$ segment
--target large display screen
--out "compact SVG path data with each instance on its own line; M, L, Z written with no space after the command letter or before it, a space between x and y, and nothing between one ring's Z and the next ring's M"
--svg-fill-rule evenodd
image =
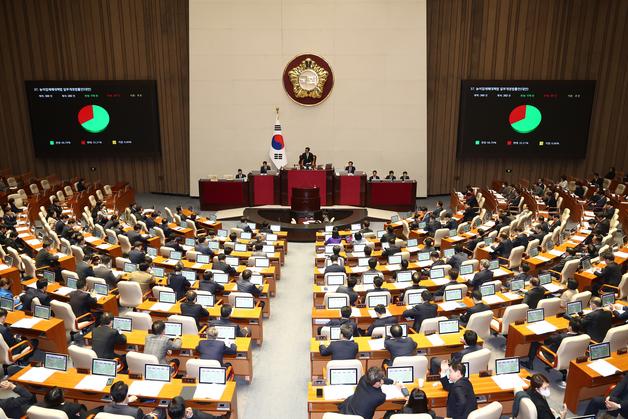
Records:
M477 81L467 80L462 82L458 140L458 157L511 157L558 158L583 158L586 153L589 129L595 86L595 81Z
M26 81L26 88L30 111L31 126L35 152L38 158L76 156L107 157L111 156L140 155L144 156L158 154L160 149L159 123L155 80L126 81Z

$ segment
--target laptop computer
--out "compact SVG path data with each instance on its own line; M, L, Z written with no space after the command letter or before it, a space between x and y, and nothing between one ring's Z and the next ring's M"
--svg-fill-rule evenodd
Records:
M460 270L460 274L463 275L469 275L473 273L474 271L473 265L471 264L467 264L465 265L461 265Z
M390 265L394 265L401 264L402 258L402 256L400 255L392 255L388 257L388 264Z
M175 260L177 261L182 259L182 252L178 251L171 251L169 255L168 259Z
M345 276L341 274L329 274L325 276L326 284L329 286L338 286L343 285L345 280Z
M66 285L68 288L77 289L77 283L78 279L73 277L68 277L66 280Z
M430 271L430 279L432 279L432 280L444 278L445 274L444 268L432 268Z
M196 280L196 272L191 270L182 270L181 273L184 278L191 284L195 284L194 283Z
M158 277L164 277L165 273L165 269L161 267L152 267L151 269L153 276Z
M182 336L182 323L172 322L164 322L165 327L164 334L167 336L174 337L178 337Z
M216 339L227 340L234 340L236 337L236 327L234 326L213 326L215 327L218 334Z
M367 303L367 307L369 308L373 308L380 304L386 306L388 306L389 301L388 296L389 295L367 295L366 297Z
M538 275L539 283L542 286L548 284L552 282L551 275L550 273L542 273Z
M591 361L593 361L610 357L610 343L606 342L595 344L589 345L589 352Z
M95 294L102 296L104 296L108 295L109 291L108 284L94 283L93 287Z
M250 240L252 237L252 233L248 232L243 232L240 234L240 238L244 240Z
M490 296L495 294L495 285L493 284L485 284L480 287L480 291L483 298L484 297Z
M602 304L602 306L606 306L611 305L615 303L615 294L613 293L605 293L600 296Z
M229 277L227 273L221 272L213 272L213 278L214 282L221 284L227 284L229 281Z
M55 272L50 270L44 270L42 273L42 278L43 278L48 282L46 283L50 284L55 282L56 275L55 277Z
M523 279L514 279L510 281L510 290L514 292L515 291L517 291L522 290L525 286L525 280Z
M44 368L49 369L60 371L67 371L68 361L68 355L52 353L45 353L44 364Z
M455 254L455 250L452 248L447 248L449 249L445 249L443 253L444 257L447 259L451 258Z
M386 371L387 377L395 382L406 384L410 384L414 382L414 369L412 366L392 367L389 366Z
M162 291L158 293L160 294L158 299L160 303L165 303L172 304L176 303L176 294L173 292L166 291Z
M421 252L417 254L418 262L427 261L430 259L430 252Z
M412 281L412 271L398 271L396 275L396 281L399 283L407 283Z
M374 283L374 279L379 276L381 276L377 273L364 273L362 276L362 284L365 285L371 285Z
M106 359L94 358L92 362L91 374L96 375L106 376L108 377L115 378L117 373L117 361L113 360Z
M33 317L39 318L47 320L50 319L51 315L51 308L47 306L41 305L35 305L34 308L33 313Z
M518 357L512 357L508 358L495 359L495 375L512 374L519 374L520 370L520 363Z
M120 332L131 332L132 330L132 318L118 317L114 317L112 327Z
M489 270L495 270L499 269L499 260L495 259L489 262Z
M255 308L255 302L253 297L243 296L236 296L235 299L235 308L247 309L251 309Z
M444 301L455 301L462 300L463 297L461 288L453 288L455 289L451 289L445 290L444 295Z
M154 364L145 364L145 368L144 379L148 381L153 381L170 382L170 365Z
M358 368L329 368L329 374L328 381L329 385L357 385L358 381Z
M442 320L438 322L438 334L458 333L459 329L459 324L458 320Z
M349 299L347 295L347 298L339 296L330 296L327 300L327 308L330 309L339 309L345 306L349 306Z
M124 265L124 272L129 273L130 273L134 272L138 270L138 266L135 264L129 262L125 262Z
M539 308L535 309L531 309L527 311L527 321L528 323L532 323L542 321L544 320L544 309L542 308Z
M579 300L577 301L568 302L566 306L566 313L568 316L572 316L582 312L583 310L582 303L583 302Z
M196 302L201 305L201 306L206 308L209 307L213 307L215 304L215 296L211 294L199 293L198 292Z
M195 262L201 264L209 264L210 262L210 256L205 254L197 254L196 257Z
M199 367L198 384L215 384L222 385L226 384L226 368L222 367Z
M8 311L13 311L14 307L14 302L12 298L2 297L0 297L0 308L4 309Z

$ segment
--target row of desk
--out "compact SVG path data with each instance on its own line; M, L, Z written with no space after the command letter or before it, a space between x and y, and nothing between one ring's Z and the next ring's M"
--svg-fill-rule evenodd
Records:
M347 205L385 209L397 211L413 211L416 203L416 181L368 181L364 172L358 172L354 175L337 174L331 169L309 170L290 169L281 170L279 174L261 174L257 172L250 173L247 180L218 180L200 179L198 184L201 210L216 210L254 206L271 205L290 206L292 188L302 188L319 187L322 206L339 205Z

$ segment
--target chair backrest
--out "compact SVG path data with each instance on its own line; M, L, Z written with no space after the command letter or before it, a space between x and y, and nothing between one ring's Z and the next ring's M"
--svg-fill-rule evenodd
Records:
M101 284L106 285L106 280L102 278L92 276L88 276L87 278L86 276L86 283L87 287L90 291L94 289L94 284Z
M404 294L403 301L403 303L407 305L409 304L409 300L411 295L417 294L421 295L423 291L427 290L422 288L420 289L407 289Z
M27 278L31 278L35 276L36 272L36 268L35 263L32 258L25 254L24 253L21 257L25 274Z
M78 330L76 326L76 317L69 303L62 302L55 300L50 301L50 306L53 312L55 317L63 320L66 331L76 332Z
M427 413L417 413L415 414L395 414L391 415L389 419L433 419L431 415Z
M110 196L113 194L111 186L107 184L108 185L104 185L103 188L105 195Z
M152 289L152 291L153 297L159 300L159 296L161 292L169 292L174 293L174 291L172 288L165 286L154 286Z
M358 372L358 378L363 375L363 368L362 364L360 360L354 359L349 360L332 360L327 363L325 371L326 373L325 377L329 380L329 373L330 369L339 368L357 368Z
M14 362L10 360L9 351L9 347L4 338L1 334L0 337L0 363L3 365L10 365Z
M6 246L6 250L12 258L13 260L12 266L17 268L21 270L22 263L21 258L17 250L10 246Z
M39 189L37 185L38 184L31 184L30 183L29 188L33 194L39 194Z
M551 240L552 236L552 233L547 233L543 238L540 245L543 251L547 251L547 242Z
M122 317L132 318L132 322L133 330L150 330L153 322L151 317L149 313L145 312L139 312L127 311Z
M467 329L475 331L482 339L486 339L490 337L491 333L490 326L493 314L491 310L484 311L472 314L469 319L466 328Z
M64 192L67 197L70 197L74 195L74 192L70 185L66 185L63 189Z
M461 263L461 266L466 265L471 265L473 266L473 270L476 271L478 269L479 265L479 260L474 258L475 259L469 259Z
M584 291L575 294L571 297L570 302L577 301L581 301L582 303L582 307L584 308L588 306L592 295L590 291Z
M568 279L573 279L574 275L578 268L580 263L580 259L574 259L576 260L571 260L566 262L561 272L561 283L567 283Z
M344 280L343 279L343 284L346 284L347 280L347 276L345 273L339 272L329 272L324 275L324 277L325 285L329 285L328 282L328 278L331 276L343 276Z
M556 353L558 359L556 365L556 370L567 370L571 361L576 359L577 357L585 355L587 349L590 342L590 336L586 334L564 338L561 343Z
M350 300L349 295L345 294L346 293L326 292L324 296L324 304L327 309L328 305L328 302L330 298L344 298L345 300L345 304L343 305L350 306Z
M119 295L119 304L124 307L136 307L142 303L143 299L143 294L141 289L140 284L134 281L121 281L117 284Z
M615 327L608 330L604 339L603 342L609 342L611 352L615 352L619 349L624 348L628 345L628 324Z
M98 412L94 417L94 419L134 419L135 417L136 416L114 414L103 412Z
M168 258L169 257L171 252L175 251L175 249L171 247L167 246L161 246L159 249L159 255L163 257Z
M628 272L626 272L622 277L618 286L619 290L619 299L625 299L628 295Z
M482 407L475 410L470 413L467 418L470 419L500 419L503 408L500 402L495 401Z
M58 190L60 191L57 191L56 195L60 203L62 203L66 201L66 198L63 192L64 191Z
M363 298L365 298L365 302L368 302L368 298L373 297L386 297L387 305L390 304L391 300L391 293L388 291L376 291L372 292L368 293L369 294Z
M531 399L527 398L523 398L520 400L519 413L516 419L537 419L538 417L536 406L534 404Z
M82 248L78 246L74 245L71 245L70 248L72 252L72 254L76 261L82 261L84 258L84 253Z
M482 349L466 354L462 357L461 362L469 362L469 374L475 374L488 369L488 364L492 353L490 349L486 348L482 348Z
M196 335L199 333L195 318L194 317L178 315L172 315L168 317L168 321L182 324L182 334L187 335L187 334Z
M97 354L92 349L78 346L76 345L70 345L68 348L69 355L75 368L86 369L91 370L92 366L92 359L97 358Z
M443 229L438 229L435 231L434 238L434 246L436 247L440 247L442 239L449 236L449 229L445 228L441 228Z
M199 374L199 368L202 367L221 367L220 361L214 360L192 359L188 359L185 366L186 376L192 378L198 378Z
M132 351L128 351L126 357L128 368L128 372L131 374L139 374L144 375L144 369L145 364L160 364L156 356L151 354L146 354L138 352Z
M523 254L525 250L525 246L518 246L514 248L511 251L509 258L509 269L518 268L521 264Z
M36 405L32 405L34 406L29 407L26 413L27 419L69 419L65 412L61 410L44 408Z
M229 304L235 307L236 299L236 297L247 297L251 298L254 296L250 293L242 292L233 292L229 293L228 298Z
M66 270L62 270L61 273L64 283L67 283L68 279L69 278L73 278L78 280L79 278L77 273L72 271Z
M425 379L428 369L428 360L425 356L421 355L417 355L415 356L399 356L394 359L393 364L394 367L412 366L414 374L414 380L416 381L419 379Z
M507 335L509 329L509 325L519 320L525 320L527 315L527 311L530 307L526 304L519 304L515 305L509 306L505 309L503 316L502 321L501 335Z
M153 230L154 230L157 237L159 237L160 243L161 246L165 245L166 241L165 235L163 231L160 227L154 227Z
M119 244L120 244L122 253L129 253L131 250L132 246L127 236L121 234L117 236Z
M438 331L438 322L442 320L447 320L447 317L443 316L438 316L440 317L431 318L423 320L421 324L420 330L417 332L421 333L425 333L427 331Z
M557 297L549 298L540 300L536 308L543 308L545 317L555 316L555 315L564 311L561 306L561 299Z

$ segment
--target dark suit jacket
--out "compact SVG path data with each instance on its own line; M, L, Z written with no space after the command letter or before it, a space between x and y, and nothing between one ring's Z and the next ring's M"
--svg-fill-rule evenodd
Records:
M224 341L218 340L214 340L209 339L205 340L201 340L195 350L200 353L200 359L215 360L219 361L222 366L224 354L237 354L237 348L235 343L233 343L229 346L226 346Z
M331 360L340 360L355 359L358 351L358 346L355 342L347 340L339 340L337 341L332 341L329 346L321 345L319 347L320 354L323 356L331 356Z
M35 258L35 263L37 268L48 266L56 265L57 263L57 258L47 251L43 249L37 253L37 254Z
M26 310L30 310L33 297L34 298L38 298L41 304L46 306L50 306L51 297L46 293L40 290L29 287L27 287L25 292L20 298L22 302L23 308Z
M394 338L386 339L384 343L385 349L388 350L391 355L392 360L399 356L412 356L416 355L416 351L417 343L410 338L405 338Z
M129 416L134 417L137 419L143 419L144 414L140 408L126 405L123 405L115 403L111 403L103 407L103 411L106 413Z
M493 272L487 269L477 272L469 283L472 287L477 288L478 288L485 283L493 280Z
M346 286L339 286L336 290L337 293L343 293L349 295L351 305L354 305L358 298L358 293L351 288L350 288Z
M195 246L195 251L196 251L204 255L214 256L213 255L213 251L205 244L198 244L196 245Z
M472 314L479 313L487 310L491 310L490 306L487 305L481 302L477 304L470 308L466 310L466 312L461 314L460 319L461 322L467 324Z
M526 247L528 243L529 239L528 238L525 234L520 234L512 241L512 245L513 249L515 247L522 246Z
M393 245L390 246L382 252L382 254L383 257L387 257L401 252L401 248L397 246Z
M236 336L239 337L243 337L244 335L239 325L231 321L227 318L218 318L220 319L213 320L209 322L209 325L214 326L232 326L236 328Z
M504 258L508 258L510 254L513 247L513 245L510 239L506 239L498 244L494 250L495 254L499 256Z
M146 239L139 233L134 230L130 230L130 231L126 233L127 237L129 241L132 246L137 242L140 241L138 242L146 243Z
M602 270L596 273L596 274L603 284L613 285L614 286L618 286L622 276L621 271L621 267L617 264L615 262L611 262L605 266Z
M85 279L89 276L95 276L94 272L93 267L84 261L80 261L76 263L76 272L79 278L81 279Z
M339 264L334 264L332 263L325 268L324 273L337 272L345 273L346 272L344 266L340 266Z
M461 362L462 358L467 354L483 349L482 346L477 345L471 346L465 348L460 351L451 354L451 362L453 363L457 362Z
M260 297L261 293L260 289L254 284L241 278L237 280L237 291L240 292L250 293L251 294L255 297Z
M207 291L214 295L218 294L222 294L224 290L224 286L221 284L217 283L214 281L210 281L200 280L199 283L199 287L198 289L203 291Z
M11 347L18 343L18 341L8 326L7 326L3 324L1 325L0 326L0 334L4 339L8 347Z
M212 264L212 269L217 270L219 270L229 274L231 276L235 275L236 271L233 267L229 265L224 262L219 261Z
M468 260L468 258L467 254L463 252L461 252L454 254L447 262L447 264L451 265L455 269L459 270L461 265L464 261Z
M447 405L447 417L454 419L466 419L471 412L477 408L477 403L472 384L467 378L463 377L455 383L450 383L446 376L441 378L441 383L444 389L448 392Z
M197 326L200 330L200 319L208 317L209 314L207 310L199 304L185 302L180 304L181 311L181 315L193 317L196 319Z
M353 330L353 337L358 336L360 335L359 330L356 323L353 320L345 318L341 318L339 319L332 319L324 326L341 326L344 324L349 324L352 326Z
M616 386L612 391L610 395L611 400L621 404L619 411L623 417L628 417L628 375L624 375L622 379Z
M410 318L414 319L413 329L418 333L418 332L424 319L433 318L437 316L437 305L424 302L416 305L410 309L403 311L403 317Z
M187 291L190 287L190 283L184 276L180 274L172 273L168 279L168 286L173 289L176 294L176 298L179 299L183 298Z
M556 419L550 408L546 398L539 394L538 391L529 388L526 392L536 408L537 414L537 419Z
M366 376L362 376L360 379L353 395L348 398L338 407L341 414L358 415L365 419L372 419L375 411L377 407L385 402L386 397L381 388L375 388L367 383ZM392 383L390 379L385 379L385 383L389 384Z
M17 397L12 397L5 399L0 399L0 408L5 412L6 416L12 419L17 419L21 418L29 407L36 403L36 397L26 389L17 383L13 392L19 396Z
M375 319L369 327L366 333L370 336L375 328L379 327L383 327L387 325L391 325L396 324L398 323L395 317L393 316L389 316L387 317L379 318Z
M116 287L118 281L116 277L113 273L112 270L103 265L99 265L94 268L94 276L104 279L111 290Z
M530 309L537 308L538 302L545 297L545 289L541 286L537 286L530 289L526 294L523 300L523 303L528 305Z
M125 344L127 340L126 336L122 334L117 330L107 326L99 326L92 331L93 339L92 347L98 356L99 358L112 359L116 357L114 349L116 344Z
M582 324L586 332L591 338L593 341L602 342L608 331L612 326L612 314L608 311L602 309L598 309L584 316L582 320Z
M131 262L132 263L136 264L140 264L144 262L145 260L146 254L142 251L134 249L132 249L129 253L128 257Z
M76 317L78 317L90 312L97 306L97 300L88 293L80 290L74 290L69 295L69 303Z

